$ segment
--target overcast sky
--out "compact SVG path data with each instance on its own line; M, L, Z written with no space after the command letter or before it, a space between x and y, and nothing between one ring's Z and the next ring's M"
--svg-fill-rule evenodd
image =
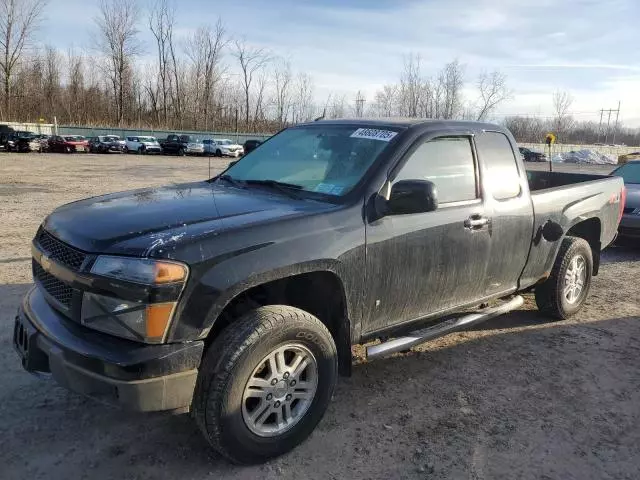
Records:
M307 1L303 0L177 0L177 34L185 35L202 24L215 22L219 15L231 34L290 59L295 70L309 73L314 79L318 102L330 93L345 94L350 101L360 88L371 102L374 93L381 85L397 81L405 57L410 53L420 54L425 74L433 74L446 63L456 58L465 65L469 97L477 73L498 69L507 75L514 98L499 108L497 119L508 113L550 115L552 110L552 92L567 89L575 99L571 110L579 120L598 120L600 108L614 108L622 101L621 118L628 126L640 126L640 0L340 0ZM50 0L39 40L65 50L71 47L80 50L88 47L95 32L93 20L97 12L98 0ZM149 2L141 2L141 39L146 43L147 55L153 55L153 45L147 29L146 14Z

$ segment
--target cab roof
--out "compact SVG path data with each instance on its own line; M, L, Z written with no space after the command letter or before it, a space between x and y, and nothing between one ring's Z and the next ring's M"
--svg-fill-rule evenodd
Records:
M488 130L497 131L505 131L504 127L491 123L472 121L433 119L402 117L390 117L386 118L353 118L325 119L304 123L300 125L316 125L320 124L337 125L349 125L367 127L387 127L404 128L406 129L419 126L427 127L429 129L444 129L454 127L462 128L474 131Z

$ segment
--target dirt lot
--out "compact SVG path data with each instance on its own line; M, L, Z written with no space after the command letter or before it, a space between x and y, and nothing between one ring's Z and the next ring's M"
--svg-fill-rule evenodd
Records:
M98 404L23 372L11 344L14 311L30 285L29 242L43 217L57 205L88 196L137 187L206 178L207 159L158 157L78 155L20 155L0 153L0 428L0 478L95 479L308 478L363 479L367 478L562 479L640 479L640 248L610 247L586 308L572 320L550 324L535 311L529 296L523 309L493 321L474 331L453 335L394 358L355 366L353 378L340 380L332 405L313 436L295 451L264 466L246 468L234 467L211 453L188 416L136 415ZM227 161L215 160L213 170L219 170Z

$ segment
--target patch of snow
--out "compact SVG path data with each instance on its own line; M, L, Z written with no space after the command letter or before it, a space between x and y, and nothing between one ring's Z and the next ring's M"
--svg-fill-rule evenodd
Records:
M606 165L610 164L614 165L618 163L616 155L598 153L596 150L584 149L582 150L553 154L552 162L583 164Z

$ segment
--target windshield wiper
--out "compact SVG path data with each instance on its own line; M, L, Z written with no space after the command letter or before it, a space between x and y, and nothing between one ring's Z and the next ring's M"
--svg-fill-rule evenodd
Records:
M300 185L299 185L273 180L250 180L252 179L243 181L247 184L252 185L266 186L270 187L292 198L296 199L300 199L300 195L295 192L300 191L304 188Z
M240 182L229 175L228 174L225 174L215 177L215 180L220 180L225 181L238 188L246 188L245 186L240 183Z

